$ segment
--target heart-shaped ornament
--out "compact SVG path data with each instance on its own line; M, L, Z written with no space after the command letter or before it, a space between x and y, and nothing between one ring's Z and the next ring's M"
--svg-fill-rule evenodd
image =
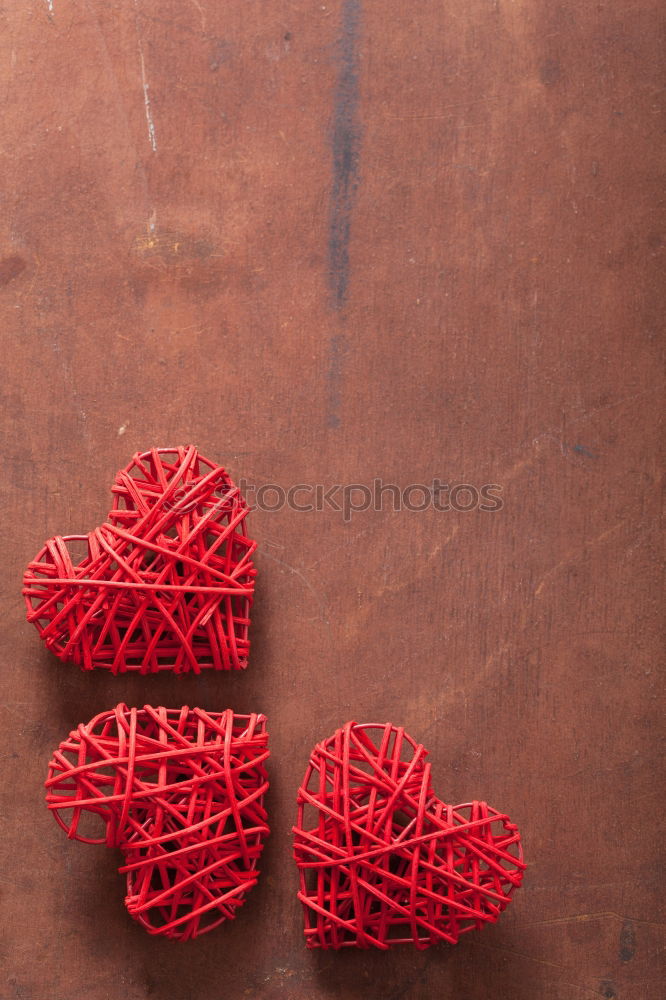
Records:
M185 941L208 931L232 918L259 877L257 865L269 829L263 799L269 784L264 764L269 754L264 715L235 715L231 710L212 714L197 708L166 709L146 706L140 711L121 704L72 732L53 754L46 783L48 807L69 837L88 843L120 847L126 862L119 870L127 879L126 909L151 933Z
M478 801L448 806L432 792L430 765L425 762L427 751L398 726L348 723L314 749L298 797L298 815L294 833L294 852L300 875L299 897L304 907L307 946L338 949L347 946L387 948L400 943L411 943L422 950L442 940L455 944L461 934L496 921L521 883L524 867L518 829L505 815Z
M135 455L127 467L118 474L112 487L113 505L108 521L86 535L54 536L29 565L23 579L28 621L34 623L49 649L62 660L75 662L85 669L102 668L118 673L135 670L143 673L241 669L247 665L249 646L248 635L255 574L251 558L257 544L246 535L247 504L223 468L200 456L194 446L154 450Z

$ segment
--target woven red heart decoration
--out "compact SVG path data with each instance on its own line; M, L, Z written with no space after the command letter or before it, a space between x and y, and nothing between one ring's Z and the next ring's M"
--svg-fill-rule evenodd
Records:
M268 829L263 801L268 784L264 763L269 755L264 715L235 715L231 710L211 714L200 709L132 708L122 704L74 730L53 754L46 783L48 807L69 837L88 843L120 847L126 862L118 871L127 875L126 909L151 933L185 941L208 931L234 916L258 878L257 865ZM95 830L87 829L92 819Z
M449 807L433 794L427 751L398 726L348 723L331 737L315 747L299 793L294 849L300 876L299 898L304 907L307 946L338 949L347 946L386 948L408 942L423 950L441 940L456 943L462 933L496 921L521 883L524 868L519 832L506 816L480 801Z
M251 558L257 544L244 533L248 506L224 469L199 455L194 446L154 450L139 454L118 474L112 487L113 505L108 521L88 534L52 537L24 573L24 590L28 621L34 623L49 649L62 660L75 662L85 669L104 668L116 673L135 670L142 673L240 669L246 667L249 649L248 632L255 574ZM74 550L83 546L85 552L77 563Z

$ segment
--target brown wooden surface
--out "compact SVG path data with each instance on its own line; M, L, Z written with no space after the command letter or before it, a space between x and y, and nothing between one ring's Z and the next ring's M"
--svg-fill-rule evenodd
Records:
M656 270L660 248L658 115L660 40L657 0L588 4L568 0L452 0L448 2L193 0L28 0L3 5L0 71L4 113L1 139L0 298L4 358L2 690L3 997L21 1000L180 1000L457 997L466 1000L575 1000L590 997L654 1000L663 996L658 757L658 444L661 372ZM104 517L112 475L138 448L191 442L253 483L459 482L501 484L505 507L496 513L363 511L346 524L337 512L256 512L251 525L262 546L248 672L185 679L88 676L49 657L22 616L21 570L49 535L87 530ZM440 794L451 801L485 797L521 825L529 867L525 885L497 927L429 952L309 954L303 944L290 837L295 793L313 743L349 719L400 722L429 747ZM151 938L126 916L114 852L67 842L44 808L42 785L50 752L73 726L119 701L266 711L272 736L271 834L260 884L234 923L185 946Z

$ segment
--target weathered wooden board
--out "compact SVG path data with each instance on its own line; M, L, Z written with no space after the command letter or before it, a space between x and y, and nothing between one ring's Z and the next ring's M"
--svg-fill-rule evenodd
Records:
M4 361L2 670L4 967L0 996L20 1000L219 1000L223 997L568 1000L589 997L653 1000L662 995L660 943L658 692L659 620L658 497L661 370L656 268L661 247L658 115L660 5L533 0L456 0L410 4L357 0L305 3L286 0L27 0L2 6L0 300ZM256 511L252 525L261 544L251 666L242 676L111 678L56 663L22 618L21 571L49 534L88 530L106 514L110 479L137 449L191 441L253 486L383 484L499 484L502 510L395 510L388 494L382 510ZM529 870L525 887L497 927L429 952L310 954L303 945L290 838L295 792L314 742L349 718L400 722L429 746L441 796L456 801L479 796L508 811L523 830ZM235 923L185 946L152 939L126 916L114 852L68 843L43 807L41 786L50 752L71 727L119 701L266 711L272 735L271 835L260 884Z

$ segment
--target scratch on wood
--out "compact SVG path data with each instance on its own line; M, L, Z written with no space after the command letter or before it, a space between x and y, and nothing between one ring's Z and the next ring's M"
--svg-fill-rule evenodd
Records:
M511 949L501 946L494 946L475 941L470 943L470 950L475 949L480 949L523 958L545 968L558 969L565 971L567 968L564 964L542 959L528 953ZM564 986L569 986L583 993L593 996L598 996L598 992L582 984L564 981L560 984Z
M547 570L541 578L534 590L534 597L537 598L550 578L560 569L564 566L574 563L592 548L604 541L612 534L622 527L627 522L622 520L588 541L578 548L567 552L562 560Z
M144 98L145 115L146 117L149 141L153 152L157 152L157 143L154 122L152 114L149 90L149 85L147 80L144 55L138 21L138 0L134 1L136 17L136 22L137 44L140 61L142 86Z
M192 0L193 5L195 6L199 13L202 33L207 30L207 20L205 11L201 4L198 0Z
M583 913L534 921L530 921L526 926L532 927L537 926L552 926L561 924L563 925L571 923L595 921L599 920L610 919L626 922L630 922L628 918L615 911L594 911L596 912ZM650 923L646 921L637 921L644 923Z
M157 144L154 123L152 116L149 93L149 86L146 78L144 57L140 41L138 42L141 67L142 85L144 96L145 113L147 122L149 141L154 152L157 152Z
M313 597L319 608L319 620L326 625L330 624L328 618L325 600L321 597L302 571L286 562L267 550L265 542L262 554L264 557L268 558L301 580L304 585Z

